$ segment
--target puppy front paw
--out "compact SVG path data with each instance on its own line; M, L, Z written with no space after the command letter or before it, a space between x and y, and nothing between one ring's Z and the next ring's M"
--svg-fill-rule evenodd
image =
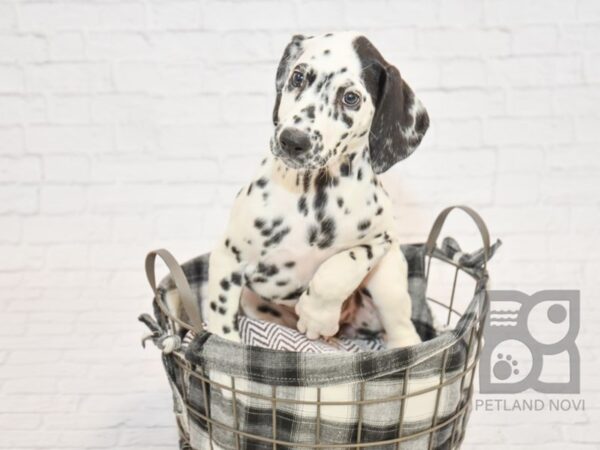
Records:
M333 302L329 299L322 298L314 293L307 290L301 296L295 307L295 311L299 317L297 324L298 330L306 335L310 339L315 340L321 336L326 337L330 337L335 335L339 329L340 310L339 306L339 302Z

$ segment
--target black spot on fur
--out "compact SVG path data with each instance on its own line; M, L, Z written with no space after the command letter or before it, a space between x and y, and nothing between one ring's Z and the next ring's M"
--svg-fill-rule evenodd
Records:
M289 293L283 297L282 296L282 300L290 300L298 298L303 293L304 289L301 287L300 287Z
M236 285L240 286L241 284L242 278L240 274L236 272L233 272L231 276L231 282Z
M253 188L253 183L250 183L250 184L248 188L246 193L248 197L251 193Z
M222 328L224 334L229 334L231 331L230 327L225 325Z
M340 166L340 174L343 176L348 176L350 172L350 169L349 164L345 163L342 163Z
M265 226L265 221L263 219L257 218L254 222L254 226L259 229L263 228L264 224Z
M229 290L230 286L230 284L226 279L222 279L224 280L221 280L220 285L221 286L223 290Z
M349 116L346 114L342 114L341 118L348 128L352 127L353 123L353 119Z
M340 208L343 207L344 203L344 202L343 198L339 197L337 199L337 204Z
M305 216L307 216L309 211L308 210L306 198L305 196L301 196L298 201L298 208L299 212L303 214Z
M308 233L308 241L311 246L316 242L318 231L317 227L313 225L312 224L309 228Z
M361 247L365 248L367 255L367 257L368 259L372 259L373 255L371 246L369 245L362 245Z
M316 211L322 210L326 206L328 198L326 190L328 186L328 173L326 170L322 170L316 175L314 184L316 192L313 201L313 205Z
M290 227L285 227L277 232L267 240L264 242L264 246L269 247L273 245L279 244L283 239L290 231Z
M308 192L308 191L310 187L311 176L310 171L306 171L304 174L303 181L303 186L304 192Z
M225 315L227 311L227 309L226 308L221 306L221 307L218 308L218 312L223 315Z
M265 275L269 277L275 275L279 272L279 270L275 264L265 264L261 262L259 262L257 266L257 272Z
M257 186L261 188L263 188L268 184L268 180L266 178L262 177L260 179L256 181Z
M356 260L356 257L353 251L350 251L349 254L350 258L354 260Z
M227 298L223 295L219 295L218 299L220 303L225 303L227 302Z
M284 266L287 268L292 268L296 265L295 261L289 261L285 263L284 262Z
M361 181L360 180L362 179L362 170L360 167L357 172L357 180Z
M323 219L320 228L321 238L318 243L318 247L322 249L330 247L332 245L335 238L335 229L336 231L335 221L330 217Z
M367 229L371 226L371 224L370 220L366 219L368 220L364 220L358 223L357 228L359 231L363 231Z
M228 249L230 242L230 240L227 238L225 241L225 247L227 247Z
M428 115L424 113L419 113L421 114L418 114L415 120L415 130L420 136L420 134L424 134L429 125L429 119ZM420 139L419 137L419 141L420 143Z
M380 215L382 214L384 210L383 207L378 207L377 211L376 211L375 215Z
M285 286L290 282L287 280L280 280L276 281L276 286Z
M316 211L323 209L326 206L328 197L327 194L324 189L319 189L316 193L313 200L313 205Z
M314 105L311 105L305 108L306 114L308 118L313 119L315 118L315 109Z
M318 82L316 87L316 91L318 94L321 90L324 84L324 80L322 80Z
M264 313L269 314L275 317L281 317L281 313L277 310L266 304L260 304L257 308L258 311Z
M217 307L218 309L216 302L212 301L211 303L210 301L210 307L213 311L217 311Z

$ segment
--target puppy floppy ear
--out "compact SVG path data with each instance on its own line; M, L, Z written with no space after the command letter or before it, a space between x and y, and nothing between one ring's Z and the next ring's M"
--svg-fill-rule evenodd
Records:
M373 45L365 38L361 36L356 39L354 45L363 69L363 79L375 106L375 111L371 126L369 137L369 143L371 162L376 173L383 173L397 162L409 156L419 145L429 126L429 118L426 110L410 88L401 77L397 68L387 62Z
M278 113L282 90L294 64L302 52L303 48L303 41L307 38L303 35L294 35L286 47L279 63L276 75L276 98L273 113L273 122L276 126L278 122Z

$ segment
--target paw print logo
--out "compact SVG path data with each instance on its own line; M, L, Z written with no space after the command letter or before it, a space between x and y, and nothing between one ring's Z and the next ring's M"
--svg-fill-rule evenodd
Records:
M513 375L519 375L518 362L517 360L512 358L512 355L509 354L505 356L500 352L497 357L497 360L492 369L495 377L500 380L505 380L509 379Z
M541 291L530 296L518 291L489 291L490 313L487 321L479 371L480 393L516 393L531 389L543 393L580 393L580 359L575 340L579 331L580 309L580 300L579 291L567 290ZM555 381L545 366L551 364L554 370L567 375L565 380Z

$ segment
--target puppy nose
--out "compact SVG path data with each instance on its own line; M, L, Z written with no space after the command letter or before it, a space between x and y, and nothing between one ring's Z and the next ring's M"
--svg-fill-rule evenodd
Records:
M283 150L288 153L299 153L307 151L310 148L311 144L310 138L308 134L298 129L294 128L285 128L280 134L279 138L280 144Z

